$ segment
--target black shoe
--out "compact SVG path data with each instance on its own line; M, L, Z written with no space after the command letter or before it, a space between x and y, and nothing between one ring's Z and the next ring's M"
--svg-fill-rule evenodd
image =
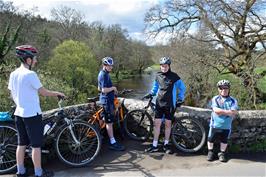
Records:
M16 174L16 177L26 177L30 176L26 173L24 174Z
M212 151L208 151L207 160L208 161L213 161L214 159L214 152Z
M168 144L167 144L163 146L163 151L167 154L173 154L173 152L171 146Z
M42 175L40 176L35 175L35 177L53 177L54 176L54 172L53 171L43 170Z
M219 161L224 162L228 161L227 160L225 156L225 153L224 152L220 152L219 154L218 152Z
M124 151L125 149L125 147L117 142L113 144L110 144L109 149L117 151Z
M145 152L151 153L156 152L160 151L159 150L158 146L156 147L152 145L148 148L144 150L146 151Z

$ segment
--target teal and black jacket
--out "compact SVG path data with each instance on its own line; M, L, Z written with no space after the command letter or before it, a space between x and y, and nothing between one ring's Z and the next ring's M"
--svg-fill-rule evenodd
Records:
M161 107L175 107L176 105L176 101L179 100L184 101L185 95L186 87L184 83L177 74L169 70L167 73L159 72L156 74L155 82L154 80L153 86L151 92L152 95L156 95L157 96L156 100L156 104Z

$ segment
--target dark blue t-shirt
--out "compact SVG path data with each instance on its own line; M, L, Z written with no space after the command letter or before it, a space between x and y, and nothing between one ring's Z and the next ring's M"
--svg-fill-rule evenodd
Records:
M108 71L102 70L101 70L98 75L98 86L102 91L102 88L109 88L113 86L112 83L110 76ZM114 91L107 93L101 93L100 96L100 100L101 104L113 104L114 98Z

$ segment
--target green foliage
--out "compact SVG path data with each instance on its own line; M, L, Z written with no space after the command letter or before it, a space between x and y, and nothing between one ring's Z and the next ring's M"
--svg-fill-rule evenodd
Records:
M74 102L85 101L86 97L96 93L96 86L95 88L96 83L98 68L96 61L91 51L88 46L84 43L76 41L68 40L59 45L54 49L52 58L48 61L47 69L51 72L54 77L62 79L60 80L69 86L67 89L69 91L67 96Z
M241 146L237 144L230 144L230 147L228 149L230 153L239 153L241 150Z
M230 95L234 97L238 100L238 102L240 109L249 109L251 108L250 105L246 105L245 103L247 96L248 98L248 93L246 89L242 84L239 78L232 74L227 74L223 75L217 75L217 77L213 78L212 83L213 81L213 86L216 88L216 84L219 80L225 79L230 81L231 83ZM215 89L216 94L218 94L218 93L217 89Z
M252 144L249 149L250 149L251 152L265 152L266 150L266 139L264 139L260 141L257 141L257 143Z
M71 93L71 89L61 78L55 77L52 73L48 71L44 71L40 70L41 71L37 71L37 72L42 83L44 87L50 90L53 90L62 92L66 95L68 95ZM41 101L41 107L43 111L53 109L58 107L56 98L52 97L40 97Z
M266 93L266 76L265 76L259 80L258 83L258 88L264 93ZM266 67L258 67L260 68L256 68L255 72L259 74L260 73L261 73L266 70ZM266 100L265 101L266 103Z

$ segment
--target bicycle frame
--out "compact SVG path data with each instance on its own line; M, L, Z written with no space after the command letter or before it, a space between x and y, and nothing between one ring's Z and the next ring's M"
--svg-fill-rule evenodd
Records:
M106 124L103 119L102 116L103 110L104 112L103 107L98 108L100 107L96 104L96 101L98 101L99 97L96 97L92 98L88 98L88 102L91 103L93 103L93 106L96 112L92 115L92 117L88 119L88 123L94 124L98 124L100 129L101 129L105 128ZM114 101L114 105L115 109L114 110L114 116L117 117L118 115L118 121L121 122L124 120L124 116L125 116L127 110L124 105L124 98L121 103L117 97L115 97Z

